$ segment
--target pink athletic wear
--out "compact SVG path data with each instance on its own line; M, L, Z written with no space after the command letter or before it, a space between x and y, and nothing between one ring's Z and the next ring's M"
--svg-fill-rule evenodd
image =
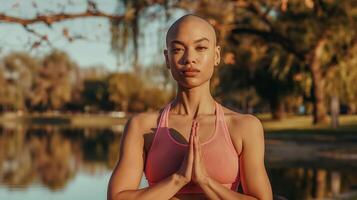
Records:
M228 129L224 119L224 114L220 104L215 102L216 113L215 130L213 135L208 140L201 143L201 148L203 160L206 171L209 176L231 190L236 191L239 184L239 160L238 155L232 143ZM172 102L171 101L164 109L160 117L159 123L151 146L147 156L145 167L145 175L150 186L154 185L169 176L178 171L180 167L185 155L188 150L188 144L180 143L173 138L169 132L168 117ZM195 183L191 182L185 186L177 193L203 193L202 189Z

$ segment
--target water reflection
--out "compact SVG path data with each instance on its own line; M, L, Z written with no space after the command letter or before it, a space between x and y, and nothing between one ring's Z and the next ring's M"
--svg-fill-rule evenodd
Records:
M86 197L86 199L105 199L106 188L110 173L116 164L119 153L120 137L120 132L114 129L78 129L55 126L47 126L33 127L17 126L10 128L0 127L0 199L37 199L47 197L53 199L76 199ZM357 152L353 142L343 143L342 147L333 142L329 144L302 143L273 139L267 139L266 164L276 199L296 199L351 198L356 195L353 191L357 185L356 159L338 159L336 151L351 155ZM143 178L141 185L143 188L146 184Z
M1 128L0 137L0 181L1 185L12 188L26 187L32 184L40 184L51 190L58 190L62 189L75 177L78 172L85 172L89 174L94 174L103 171L107 171L113 168L116 162L117 158L120 140L120 135L110 130L80 129L63 129L58 127L52 126L37 128L27 128L19 126L13 129L7 129Z
M343 197L349 199L353 197L356 198L356 193L352 191L357 184L357 175L356 170L351 169L347 170L342 169L339 171L332 171L324 169L300 168L294 168L290 169L269 169L269 171L272 183L274 189L274 193L289 199L324 199L328 198L335 199L333 198L339 199Z

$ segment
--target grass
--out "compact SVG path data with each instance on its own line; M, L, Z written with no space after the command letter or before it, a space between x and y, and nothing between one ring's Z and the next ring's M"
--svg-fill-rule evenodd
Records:
M340 139L352 141L357 141L357 115L340 115L339 120L339 125L337 128L333 129L329 120L327 124L313 125L312 120L312 116L289 116L279 121L272 120L269 114L256 115L262 122L263 126L268 138L283 137L287 139L302 139L331 140Z
M257 114L256 116L262 121L265 132L270 133L289 135L290 134L298 135L305 134L331 134L335 135L348 134L353 134L357 136L357 115L340 115L339 120L340 126L334 130L329 123L320 125L313 125L312 120L312 116L289 116L279 121L272 120L270 114ZM55 116L34 115L12 116L10 117L0 116L0 124L15 123L13 124L22 123L41 125L61 125L77 127L93 127L102 128L120 125L121 127L126 122L127 118L115 118L109 115L102 114L102 115L77 114L73 115L65 114L53 115Z
M274 120L271 120L271 118L269 114L262 114L257 116L262 122L265 129L265 130L270 131L275 131L292 129L303 130L326 130L333 129L329 120L327 124L313 125L312 120L312 116L289 116L283 119L278 121ZM357 131L357 115L341 115L339 118L339 126L336 130L346 130Z

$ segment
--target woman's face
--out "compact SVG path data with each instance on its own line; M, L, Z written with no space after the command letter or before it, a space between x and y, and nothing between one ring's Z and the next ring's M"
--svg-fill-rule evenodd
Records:
M220 57L219 52L219 48L216 44L215 37L215 33L212 27L205 21L196 17L187 17L187 18L173 26L167 37L167 50L164 51L167 66L171 71L173 77L178 83L180 85L186 88L191 88L196 87L210 80L214 70L214 66L218 65Z

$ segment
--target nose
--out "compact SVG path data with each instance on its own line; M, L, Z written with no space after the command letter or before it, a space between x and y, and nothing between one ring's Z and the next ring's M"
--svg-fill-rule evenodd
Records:
M185 51L185 53L183 58L183 62L185 65L190 64L196 64L197 61L196 58L194 51L189 48Z

